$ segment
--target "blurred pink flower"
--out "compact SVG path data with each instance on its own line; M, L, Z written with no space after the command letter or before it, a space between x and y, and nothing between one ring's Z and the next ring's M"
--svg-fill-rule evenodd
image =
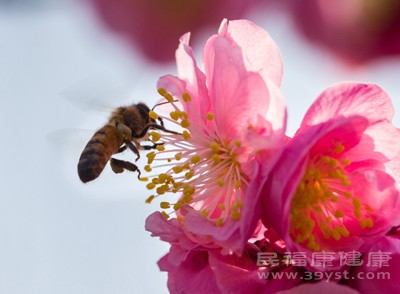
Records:
M227 251L240 252L259 219L259 209L256 193L260 186L260 177L257 171L261 168L267 170L275 153L284 143L286 116L285 104L278 87L282 76L282 63L279 50L266 31L246 20L230 21L224 20L217 35L212 36L207 42L203 50L204 72L198 67L189 44L189 34L184 35L181 39L177 54L178 77L168 75L161 78L158 83L159 93L169 101L173 108L169 117L163 117L163 121L169 121L184 129L181 135L163 134L162 139L164 143L158 151L148 154L149 164L145 169L154 171L157 166L151 165L153 161L163 167L168 166L169 170L158 175L147 187L156 191L152 198L171 192L184 195L175 203L162 202L162 208L173 208L183 220L186 229L194 234L211 236L216 243ZM187 209L186 205L190 205L193 209Z
M234 19L243 16L254 3L258 2L258 0L251 0L247 1L237 0L171 0L167 1L153 0L139 1L141 0L90 0L96 10L107 25L112 29L125 37L149 58L157 62L172 61L173 56L179 37L183 34L189 31L197 35L200 35L201 30L207 27L215 27L224 18Z
M338 0L334 1L319 0L289 1L288 3L295 19L295 24L309 39L326 47L350 63L357 64L379 57L386 55L400 55L400 1L396 0Z
M169 253L162 257L158 263L161 270L168 272L168 288L171 293L207 293L211 294L218 293L261 293L272 293L293 287L301 282L300 275L296 276L297 269L292 266L287 266L272 268L257 265L258 253L263 252L273 253L273 247L269 246L264 239L247 243L241 256L234 254L221 255L221 249L214 244L205 242L200 243L194 234L186 232L184 225L176 219L167 220L161 213L155 212L146 219L146 230L152 232L152 236L158 236L162 240L170 243L171 247ZM267 271L281 272L282 276L278 279L266 279ZM290 272L296 278L287 278L286 273L290 276Z
M313 251L344 252L365 248L386 234L391 228L399 223L399 195L396 182L390 169L393 164L398 166L399 162L390 162L398 155L400 148L400 131L392 125L393 109L390 99L379 87L370 84L341 83L327 89L307 111L300 128L292 139L287 143L277 164L271 172L262 192L263 208L262 218L265 225L275 228L290 250L299 252L303 251L308 252L308 258Z

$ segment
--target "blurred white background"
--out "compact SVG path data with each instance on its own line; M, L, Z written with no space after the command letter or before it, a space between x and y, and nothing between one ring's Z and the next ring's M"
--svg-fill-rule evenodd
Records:
M75 169L80 153L94 131L106 121L109 113L92 111L83 106L92 100L100 100L111 106L143 101L151 105L158 99L156 88L157 79L164 74L175 73L175 65L159 66L147 63L121 40L105 31L89 9L80 3L66 0L50 1L4 1L0 2L0 134L1 138L0 199L0 293L8 294L21 293L86 293L167 293L166 274L159 271L156 262L168 249L168 245L152 237L144 229L145 218L158 207L144 204L148 192L133 174L114 175L107 166L99 179L86 185L80 182ZM289 119L289 135L294 133L308 107L322 90L335 82L346 80L377 83L392 97L396 110L400 112L400 59L385 59L356 70L350 70L328 55L307 44L295 33L289 20L279 13L248 16L255 22L270 32L282 51L285 69L282 90L287 100ZM400 118L397 113L394 124L400 126Z

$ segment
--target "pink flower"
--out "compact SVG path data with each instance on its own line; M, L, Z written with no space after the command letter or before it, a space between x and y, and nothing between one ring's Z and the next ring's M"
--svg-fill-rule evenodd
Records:
M197 34L208 26L216 26L224 17L231 18L238 18L244 15L257 0L244 1L240 0L221 0L217 1L209 0L176 0L172 1L150 0L146 1L134 0L91 0L93 6L107 26L119 33L151 60L158 62L172 61L173 53L176 48L178 38L186 32L190 31Z
M308 110L300 128L292 139L288 142L265 184L262 192L263 209L262 218L265 225L275 228L290 250L297 252L306 251L310 259L312 251L347 252L364 248L386 234L391 228L399 223L399 193L397 189L396 182L390 169L393 164L399 166L391 160L397 156L400 149L400 131L392 125L393 109L390 99L379 87L370 84L342 83L327 89ZM334 255L334 261L338 260L338 255Z
M181 135L162 135L163 144L156 152L148 153L149 165L144 169L153 172L158 167L167 167L167 170L154 177L147 187L156 192L149 200L169 192L183 194L176 203L162 202L160 207L168 209L172 207L183 221L187 230L198 235L212 236L214 242L228 252L233 251L240 252L259 220L258 193L261 179L258 172L260 168L267 170L275 153L284 142L285 123L286 119L285 104L278 88L282 75L282 64L279 50L266 32L249 21L241 20L228 22L224 19L217 35L212 36L207 42L203 50L204 72L198 67L189 44L189 33L183 36L176 54L178 70L178 77L168 75L161 78L158 84L159 92L172 106L171 116L162 118L184 129ZM152 132L153 141L158 140L161 135ZM157 118L156 113L151 113L152 117ZM186 209L187 204L194 209Z
M400 5L398 0L387 0L375 1L353 0L326 1L322 0L308 0L306 1L291 1L289 7L294 16L296 25L309 39L331 50L331 51L350 63L357 64L388 55L400 55Z
M168 288L171 293L207 293L211 294L218 293L272 293L293 287L300 282L299 274L296 278L287 278L286 273L290 276L298 274L293 266L286 266L274 269L257 266L258 252L273 252L270 247L265 245L265 239L254 243L248 242L241 256L233 254L221 255L221 249L211 243L192 241L195 236L184 229L184 225L176 219L167 220L161 213L155 212L146 219L146 230L152 232L152 236L159 236L161 240L169 242L171 246L169 253L162 257L158 263L161 270L168 272ZM280 271L283 275L278 279L266 279L266 273L273 270L275 272Z
M354 267L351 275L356 278L347 281L347 283L362 293L368 294L379 293L400 293L400 230L398 229L379 240L371 246L363 256L363 262L361 266Z

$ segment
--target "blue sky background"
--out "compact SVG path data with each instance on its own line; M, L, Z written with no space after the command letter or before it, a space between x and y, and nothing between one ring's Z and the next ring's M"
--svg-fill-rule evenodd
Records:
M1 139L0 198L0 293L54 293L95 294L117 293L167 293L165 273L159 272L156 262L168 249L168 245L152 237L144 229L145 217L158 208L143 203L149 193L133 174L114 175L107 167L98 181L85 185L80 182L76 172L76 165L83 147L94 131L106 121L109 113L95 110L99 104L111 107L142 101L152 105L157 100L156 85L158 77L168 73L175 73L175 65L158 66L147 63L121 40L105 31L88 8L77 2L65 0L51 1L3 1L0 4L0 132ZM394 124L400 126L400 59L381 60L361 69L350 71L326 53L305 43L295 32L290 21L280 13L262 13L248 16L256 23L268 30L280 47L284 60L285 72L282 90L287 100L289 117L288 133L293 134L310 104L323 89L336 82L346 80L377 83L391 95L397 111ZM198 52L201 44L196 44Z

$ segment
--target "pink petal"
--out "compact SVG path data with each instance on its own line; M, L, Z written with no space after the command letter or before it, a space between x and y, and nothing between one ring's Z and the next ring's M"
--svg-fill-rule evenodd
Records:
M180 264L180 266L169 272L168 279L168 286L170 293L207 293L214 294L221 293L217 285L212 268L208 265L208 252L204 251L191 251L185 261Z
M196 111L195 115L190 115L192 120L197 117L205 118L206 114L210 111L213 111L209 108L211 107L208 94L208 90L206 84L206 78L203 72L198 68L192 49L189 45L190 34L188 33L181 37L179 46L176 52L176 56L178 75L179 78L186 82L186 90L191 96L192 100L190 104L192 105L193 109L184 109L190 113L192 110Z
M159 212L157 211L148 216L145 222L145 229L151 232L153 236L158 236L161 240L172 243L173 242L178 242L180 238L183 234L178 221L175 219L171 219L170 221L166 220L164 216Z
M240 130L250 122L255 121L257 114L266 117L271 99L278 99L273 96L265 81L260 74L248 72L244 66L240 48L233 45L223 38L217 37L208 42L205 48L205 55L209 60L205 59L207 80L214 108L216 122L219 130L224 135L226 140L231 139L236 132ZM283 127L283 121L276 122ZM279 93L279 91L274 91L274 94ZM281 109L276 110L285 113Z
M374 159L378 160L382 162L387 162L394 158L399 154L400 148L400 130L395 127L388 121L381 121L371 125L367 128L362 136L361 140L357 145L345 155L352 159L352 161L357 161L369 159Z
M362 115L371 121L387 120L391 121L394 114L393 105L388 95L378 86L371 84L347 83L341 83L330 87L322 93L308 110L302 122L302 126L317 124L340 116Z
M241 48L246 69L249 71L260 73L265 79L270 79L278 86L280 86L283 73L283 66L282 59L279 48L269 35L268 32L249 21L245 20L238 20L228 21L225 19L221 24L219 31L219 34Z
M383 293L400 293L400 237L392 236L386 236L374 244L369 248L369 252L374 253L381 251L389 254L391 258L388 262L389 266L376 267L368 266L368 255L364 254L363 262L364 262L362 266L354 267L354 271L351 275L356 278L347 281L347 282L362 293L368 294Z

